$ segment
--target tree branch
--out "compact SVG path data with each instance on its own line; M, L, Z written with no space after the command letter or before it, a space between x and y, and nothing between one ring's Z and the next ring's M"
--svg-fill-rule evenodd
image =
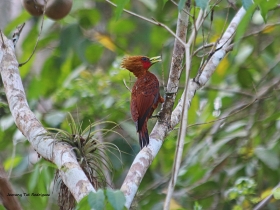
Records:
M195 40L196 35L197 31L200 27L203 21L205 13L203 10L200 10L198 17L194 25L194 29L185 48L186 66L186 73L185 90L183 96L183 104L185 104L182 111L183 116L181 119L181 125L179 130L176 149L175 153L173 166L171 178L169 184L166 198L164 206L164 210L168 210L170 206L170 203L178 176L182 158L184 143L185 138L187 130L188 114L189 102L187 93L188 91L189 80L189 76L191 64L190 46L192 45Z
M129 208L137 191L142 179L145 175L146 171L162 145L164 137L166 136L169 128L168 122L170 122L172 109L173 108L176 95L178 89L184 55L185 49L185 44L184 40L186 39L188 22L188 14L184 11L179 13L177 24L177 27L175 37L175 41L169 77L167 85L165 102L160 113L160 120L156 124L153 130L150 135L150 144L145 148L140 151L136 157L125 179L121 188L126 198L126 207ZM188 11L190 8L188 6Z
M36 151L44 158L56 164L59 170L60 176L77 201L81 200L86 195L91 191L95 192L95 190L91 184L83 171L80 167L73 152L72 153L71 147L65 144L56 143L55 140L45 136L47 131L43 128L42 124L38 121L28 105L21 79L19 74L18 63L15 55L13 42L4 36L4 40L6 48L0 48L0 71L11 113L18 128L28 140ZM4 44L1 40L0 45Z
M141 182L148 168L157 154L159 150L162 145L164 137L167 135L170 130L170 128L174 128L179 122L181 118L183 107L183 100L180 101L172 113L171 118L171 126L166 120L168 120L168 114L161 114L160 120L156 124L150 135L150 144L139 152L132 164L130 169L125 179L121 188L121 191L123 191L126 198L126 207L129 208ZM214 53L205 66L203 72L196 77L198 82L193 81L195 80L190 80L188 84L189 88L187 92L188 96L187 104L191 104L190 103L195 93L195 91L204 86L209 79L224 56L225 56L226 50L232 39L236 29L241 20L247 11L242 7L233 19L215 49L219 49ZM173 98L176 93L178 87L180 71L179 71L181 63L177 62L175 64L173 60L172 65L177 64L175 73L175 77L169 79L171 83L168 82L167 86L166 101L163 106L163 111L166 103L170 103L170 107L173 108L172 100L169 99L169 97ZM177 28L178 28L180 24L180 20L178 17ZM177 44L173 47L176 48Z
M277 186L274 187L271 194L265 198L255 207L254 208L253 210L260 210L264 207L265 207L268 202L272 199L273 195L273 191L280 187L280 181L277 185Z
M196 91L205 85L212 75L221 61L225 56L227 51L228 46L229 46L238 25L244 16L246 12L246 11L242 6L234 17L217 45L216 49L218 49L212 56L208 61L204 67L193 80L191 80L189 84L188 94L189 104L190 104L192 99L194 96ZM171 118L171 127L175 127L179 122L180 121L183 108L183 102L181 99L174 110L173 110Z
M198 83L200 87L204 86L211 76L220 62L224 57L226 54L227 50L226 50L234 36L236 29L246 12L246 11L242 6L241 8L232 20L230 24L220 40L219 41L216 47L216 51L209 60L200 74L199 73L195 79Z

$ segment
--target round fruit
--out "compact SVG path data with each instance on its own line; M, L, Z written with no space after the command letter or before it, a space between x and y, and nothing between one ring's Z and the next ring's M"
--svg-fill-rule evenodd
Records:
M23 5L26 10L32 15L35 16L39 16L43 14L44 4L41 0L22 0Z
M70 11L71 10L73 1L71 0L48 0L45 15L46 13L46 16L52 19L57 20L64 18Z

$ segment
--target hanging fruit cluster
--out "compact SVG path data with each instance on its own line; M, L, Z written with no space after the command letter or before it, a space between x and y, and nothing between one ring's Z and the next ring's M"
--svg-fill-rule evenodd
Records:
M72 7L73 0L22 0L23 5L24 7L31 15L36 16L41 16L43 13L45 4L46 4L45 11L45 15L50 18L54 20L58 20L64 18L70 11Z

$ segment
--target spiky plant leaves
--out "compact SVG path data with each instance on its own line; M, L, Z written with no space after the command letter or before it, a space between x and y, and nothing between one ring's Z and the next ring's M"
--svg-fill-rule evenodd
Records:
M68 119L68 123L70 130L70 132L61 129L53 128L48 128L49 133L45 134L55 139L57 143L63 143L67 144L71 146L81 167L92 184L95 189L104 188L108 185L106 179L104 169L111 173L113 172L113 165L108 155L108 154L112 154L116 157L121 161L121 152L116 145L106 142L100 142L98 138L99 134L105 135L108 133L113 133L119 135L125 139L122 135L112 129L118 126L115 122L109 121L102 121L95 123L91 123L82 131L82 123L76 123L72 115L69 112ZM59 204L62 209L71 209L76 204L72 202L74 199L72 195L62 181L60 187L59 200ZM111 124L115 126L110 129L99 128L104 124ZM117 151L120 157L119 158L113 150ZM56 175L56 181L59 177L58 171Z

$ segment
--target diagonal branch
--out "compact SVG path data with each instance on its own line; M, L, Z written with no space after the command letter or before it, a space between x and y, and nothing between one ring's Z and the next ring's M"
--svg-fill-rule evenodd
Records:
M56 143L55 140L45 136L46 132L41 123L36 118L34 114L30 109L28 105L25 93L19 73L17 58L15 57L14 46L12 41L3 36L4 37L3 42L0 40L0 45L5 44L6 48L0 46L0 71L11 113L18 128L28 140L36 151L44 158L56 164L60 172L59 172L62 179L77 201L81 200L86 195L91 191L95 192L95 190L79 165L73 152L72 151L70 146L63 144Z
M137 191L142 179L144 176L148 168L157 154L161 146L162 146L163 140L170 130L170 127L173 128L178 124L181 118L183 107L186 106L181 99L178 104L172 113L171 118L171 124L166 121L159 120L154 127L150 135L150 144L139 152L132 164L130 169L125 179L121 188L121 191L123 191L126 198L126 207L129 208ZM202 73L197 76L195 81L190 79L188 86L187 96L188 100L186 104L190 104L191 101L195 93L195 91L202 87L208 81L218 65L223 58L226 54L228 45L229 45L233 37L237 27L244 16L246 12L243 6L234 17L217 45L216 49L218 49L212 56L208 61L203 70ZM173 97L170 92L167 92L166 98L168 101L168 97ZM178 18L177 29L180 24ZM162 114L160 119L169 119L167 118L162 118ZM171 86L176 88L176 82L175 86ZM172 104L171 108L174 106Z
M141 182L150 164L153 159L157 154L163 142L162 141L167 134L168 130L168 122L170 122L172 109L173 108L176 95L178 89L180 76L183 68L184 53L186 49L184 40L186 40L188 23L188 12L190 9L190 1L188 1L187 12L183 11L179 13L178 17L176 33L174 36L175 40L171 65L170 69L169 79L167 85L165 102L160 113L160 121L155 124L163 128L159 129L155 129L156 125L150 135L150 143L148 147L141 150L135 159L127 175L121 188L125 195L126 199L126 207L129 208L131 204ZM147 162L144 160L152 160ZM161 27L164 24L160 24ZM160 131L164 132L156 133Z
M234 17L217 45L216 49L218 49L212 56L208 61L204 67L201 72L199 72L195 79L191 80L189 84L188 95L189 102L187 103L189 104L194 96L196 91L205 85L212 75L221 61L225 56L226 55L228 46L229 46L237 27L244 16L246 12L246 11L242 6ZM172 127L176 126L179 122L181 117L182 110L184 105L182 100L181 99L174 110L173 109L171 120L171 127Z
M272 192L270 195L265 198L255 207L254 208L253 210L260 210L264 208L262 207L265 207L268 202L273 198L273 193L276 189L280 187L280 183L279 183L272 189L271 193Z

